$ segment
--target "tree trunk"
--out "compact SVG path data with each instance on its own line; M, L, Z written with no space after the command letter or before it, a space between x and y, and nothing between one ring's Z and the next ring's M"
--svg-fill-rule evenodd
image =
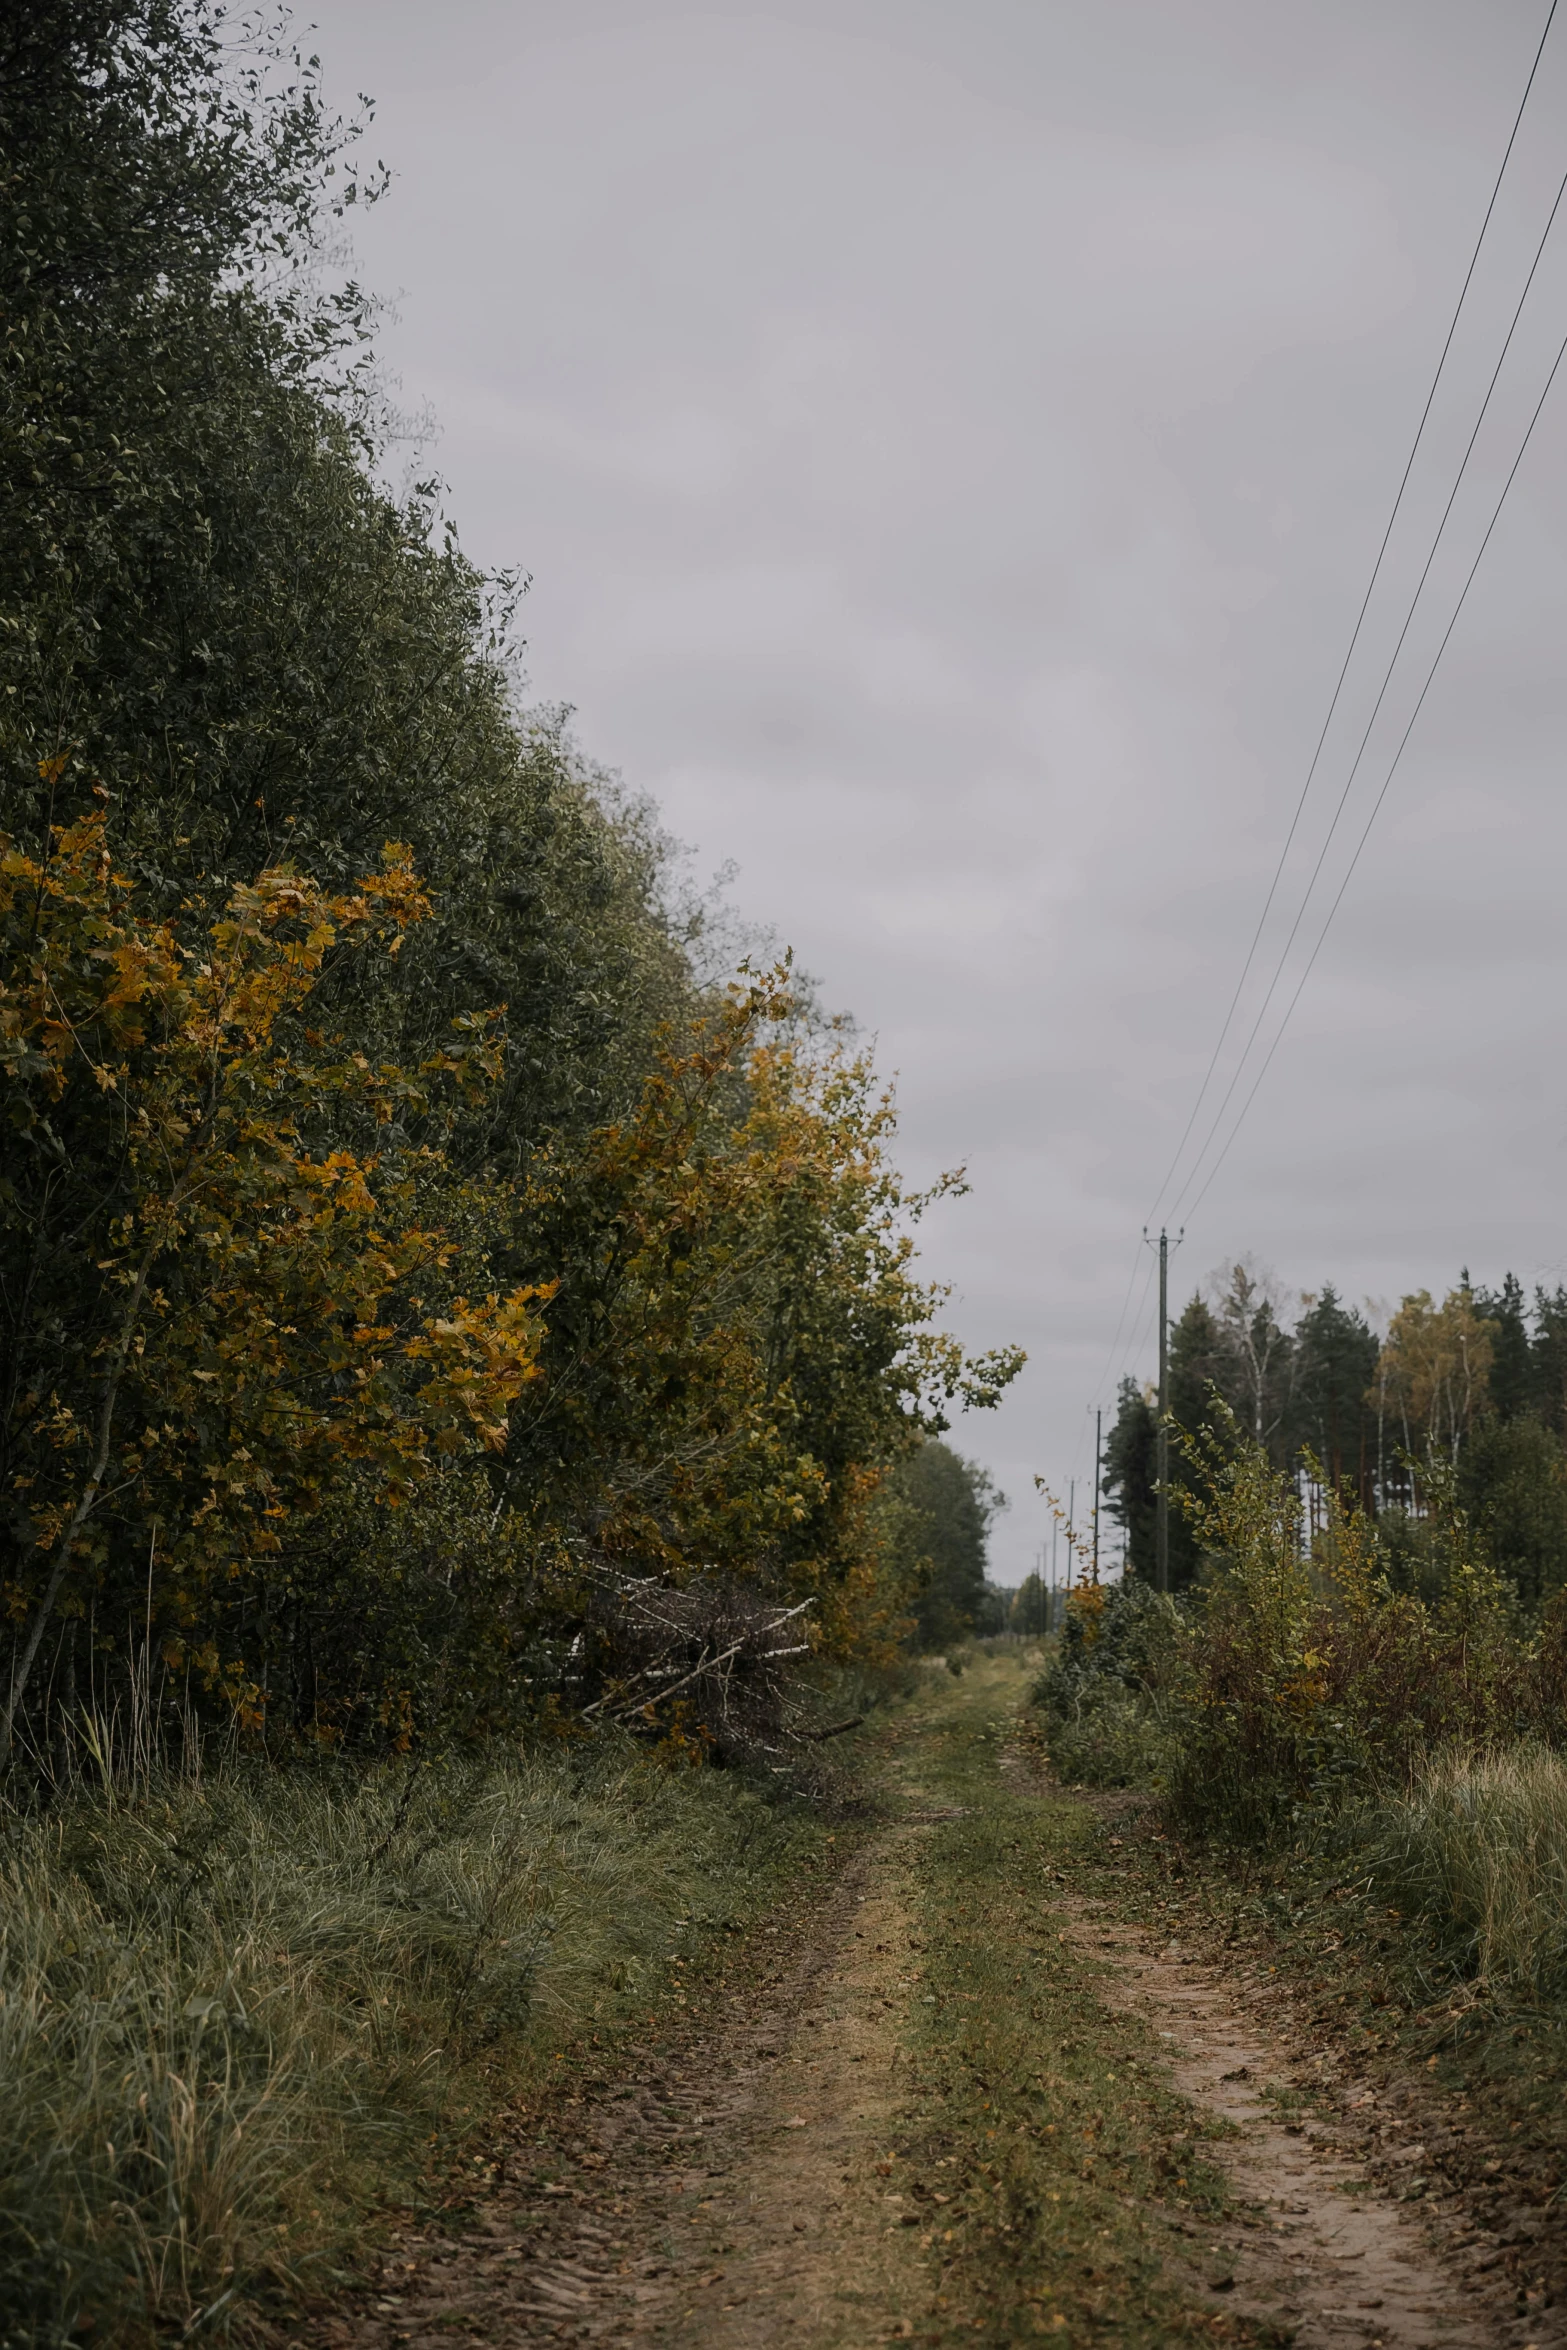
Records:
M88 1478L54 1555L45 1587L34 1611L4 1706L0 1711L0 1763L10 1763L15 1721L41 1644L68 1569L73 1548L96 1503L108 1465L116 1404L146 1289L152 1261L150 1254L140 1269L125 1310L118 1346L106 1377L96 1445Z

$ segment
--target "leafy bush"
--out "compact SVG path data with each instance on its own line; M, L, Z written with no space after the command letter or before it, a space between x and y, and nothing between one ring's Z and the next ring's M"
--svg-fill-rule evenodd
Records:
M1058 1646L1033 1694L1043 1716L1048 1750L1057 1773L1073 1784L1121 1787L1154 1783L1170 1768L1169 1701L1175 1682L1183 1633L1176 1607L1141 1581L1081 1586L1068 1600Z
M1329 1493L1324 1521L1308 1542L1298 1486L1219 1413L1220 1428L1187 1444L1197 1470L1187 1505L1202 1541L1203 1571L1173 1640L1150 1667L1125 1634L1100 1640L1094 1608L1080 1613L1042 1687L1060 1765L1103 1778L1138 1760L1137 1741L1156 1719L1165 1741L1168 1805L1179 1828L1234 1845L1273 1845L1282 1866L1310 1868L1314 1852L1344 1885L1359 1876L1417 1927L1437 1966L1472 1976L1506 1999L1559 1997L1567 1987L1567 1764L1557 1746L1567 1724L1567 1603L1556 1597L1534 1624L1524 1621L1473 1535L1452 1474L1436 1459L1421 1474L1428 1514L1419 1527L1427 1595L1395 1587L1382 1531L1348 1500Z
M1422 1473L1431 1523L1425 1549L1442 1567L1433 1598L1393 1589L1378 1528L1350 1499L1328 1490L1324 1522L1312 1542L1305 1536L1299 1487L1220 1414L1221 1426L1188 1442L1204 1478L1187 1505L1201 1537L1204 1565L1174 1724L1178 1742L1170 1798L1186 1827L1236 1842L1262 1839L1325 1812L1406 1786L1429 1755L1446 1745L1493 1748L1534 1730L1549 1738L1560 1728L1566 1622L1557 1608L1533 1632L1517 1623L1506 1588L1474 1540L1449 1471L1436 1459Z
M908 1226L922 1208L891 1167L892 1108L870 1068L775 975L722 984L651 816L576 754L555 717L516 706L515 584L469 565L429 486L390 497L368 359L374 305L325 258L343 208L371 192L283 20L230 21L218 0L41 0L0 20L0 453L0 992L0 1324L0 1617L12 1628L0 1746L19 1745L36 1786L68 1772L84 1714L149 1701L169 1729L194 1706L274 1744L484 1736L534 1713L642 1693L637 1715L664 1732L640 1630L605 1619L605 1587L753 1586L761 1601L811 1608L802 1644L841 1659L894 1646L915 1592L875 1497L950 1401L993 1402L1018 1358L969 1359L932 1325L941 1293L915 1277Z
M931 1652L959 1646L971 1635L984 1636L1004 1630L1006 1601L986 1578L988 1530L995 1516L1009 1505L986 1470L935 1438L928 1438L895 1467L877 1501L886 1543L897 1560L909 1593L916 1645Z

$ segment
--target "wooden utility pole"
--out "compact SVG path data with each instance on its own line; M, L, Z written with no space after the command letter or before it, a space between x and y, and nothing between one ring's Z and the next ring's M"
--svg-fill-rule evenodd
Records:
M1092 1523L1092 1544L1093 1578L1096 1585L1099 1579L1100 1493L1101 1479L1102 1423L1102 1409L1096 1408L1096 1422L1094 1488Z
M1168 1264L1170 1241L1166 1230L1161 1228L1157 1241L1159 1272L1159 1360L1156 1446L1156 1587L1162 1594L1169 1591L1168 1446ZM1154 1245L1145 1229L1144 1237L1149 1246ZM1176 1234L1176 1246L1184 1235Z
M1159 1338L1158 1413L1156 1447L1157 1500L1156 1509L1156 1585L1161 1594L1169 1591L1168 1510L1168 1234L1162 1227L1159 1237Z

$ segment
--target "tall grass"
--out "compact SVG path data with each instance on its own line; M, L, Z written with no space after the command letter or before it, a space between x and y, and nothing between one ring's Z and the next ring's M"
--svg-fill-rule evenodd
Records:
M805 1828L729 1774L672 1769L608 1740L544 1754L356 1773L332 1766L293 1773L231 1765L206 1780L144 1773L135 1793L78 1790L45 1817L11 1819L0 1835L0 2342L9 2350L104 2336L133 2340L164 2327L220 2330L252 2289L307 2270L376 2179L405 2178L420 2146L497 2093L486 2072L515 2088L572 2032L616 2024L647 1999L680 1936L725 1922L759 1900Z
M1449 1748L1426 1761L1409 1793L1382 1806L1368 1842L1377 1876L1409 1915L1416 1916L1461 1973L1475 1977L1477 1987L1514 2001L1537 2002L1567 1995L1567 1758L1540 1745L1523 1745L1480 1754Z

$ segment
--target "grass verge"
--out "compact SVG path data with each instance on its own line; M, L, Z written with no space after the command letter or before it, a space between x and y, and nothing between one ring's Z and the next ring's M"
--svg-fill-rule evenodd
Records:
M1030 1675L1021 1658L1004 1652L979 1659L949 1691L926 1695L909 1725L925 1803L960 1815L939 1824L921 1861L920 1984L911 2049L913 2092L904 2126L886 2161L920 2223L931 2288L915 2337L934 2345L1043 2338L1124 2345L1129 2350L1174 2342L1270 2343L1284 2338L1212 2303L1206 2281L1212 2226L1230 2209L1226 2179L1207 2153L1214 2131L1166 2082L1166 2066L1147 2028L1098 2000L1095 1965L1062 1940L1066 1886L1090 1851L1096 1825L1083 1808L1045 1795L1010 1745Z
M441 2170L502 2103L539 2088L574 2043L609 2047L678 2004L683 1967L765 1906L822 1843L819 1817L728 1774L673 1768L613 1741L367 1772L245 1770L69 1799L43 1819L9 1821L0 1844L0 2065L8 2106L0 2153L0 2342L6 2350L228 2331L270 2290L330 2279L378 2203L407 2201L419 2176Z
M1474 1971L1471 1931L1457 1929L1451 1909L1426 1907L1418 1881L1400 1884L1398 1863L1422 1866L1428 1855L1389 1853L1372 1824L1363 1831L1239 1856L1184 1845L1175 1834L1127 1841L1125 1868L1141 1853L1143 1870L1170 1899L1161 1906L1167 1922L1223 1939L1276 1968L1298 1990L1310 2027L1337 2042L1373 2083L1420 2075L1424 2088L1472 2105L1475 2123L1505 2147L1507 2174L1539 2200L1558 2198L1567 2169L1567 2008L1559 1994L1532 1992L1526 1980ZM1381 1827L1398 1837L1423 1835L1422 1825L1383 1815ZM1498 1838L1489 1861L1500 1874L1509 1856Z

